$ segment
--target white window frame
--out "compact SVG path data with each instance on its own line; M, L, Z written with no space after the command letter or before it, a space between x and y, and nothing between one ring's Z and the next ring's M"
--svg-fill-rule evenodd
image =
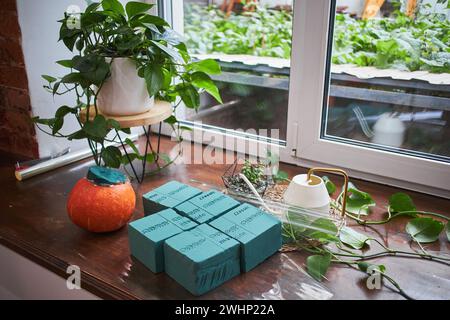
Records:
M204 144L221 149L230 150L253 157L265 157L267 149L279 154L281 161L286 162L294 163L289 156L290 149L286 146L271 142L264 138L258 140L258 136L237 132L234 130L225 128L215 129L208 125L201 127L194 124L195 126L185 125L194 129L205 133L203 140L199 141L194 134L187 132L182 136L185 141L192 141ZM163 14L163 18L171 24L173 29L180 34L184 34L184 21L183 0L148 0L164 6ZM170 136L173 132L170 126L164 123L161 130L162 134ZM184 108L181 102L178 108L177 117L181 119L183 115ZM245 152L242 151L244 146Z
M327 70L327 59L329 38L330 20L333 0L295 0L293 8L294 14L288 110L288 116L286 146L280 148L280 157L281 161L307 167L322 165L335 166L348 170L352 177L358 178L450 198L450 164L423 158L365 147L321 138L323 103L324 95L329 84L325 82ZM182 28L183 0L161 0L167 5L172 4L172 17L175 29ZM224 136L228 139L244 139L233 135L232 131L225 130ZM166 128L164 133L170 133Z
M289 103L289 118L294 119L295 125L287 129L295 134L294 128L298 128L296 147L296 164L307 166L328 164L346 169L355 177L445 197L450 199L450 164L432 160L340 142L323 139L321 137L323 101L328 84L325 83L326 73L328 40L332 0L301 0L294 3L294 29L298 32L293 32L293 44L291 64L291 77Z

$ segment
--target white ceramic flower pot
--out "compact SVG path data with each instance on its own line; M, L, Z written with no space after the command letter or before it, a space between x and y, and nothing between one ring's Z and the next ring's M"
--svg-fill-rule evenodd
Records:
M312 175L310 181L307 180L307 174L295 175L284 194L284 199L287 204L304 208L316 210L325 213L329 213L330 207L330 199L324 182L319 176Z
M97 104L100 110L104 114L118 116L134 115L146 112L151 109L154 104L154 97L149 97L147 92L145 80L137 75L137 71L136 66L133 60L126 58L114 58L111 64L111 76L106 80L101 88L97 98Z

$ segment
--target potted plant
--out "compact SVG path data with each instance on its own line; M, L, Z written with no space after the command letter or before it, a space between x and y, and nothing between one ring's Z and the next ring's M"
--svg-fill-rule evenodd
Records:
M65 13L60 22L60 39L73 54L71 59L57 61L58 64L68 69L68 73L61 77L42 75L47 82L44 88L54 95L72 94L77 98L73 106L62 106L56 110L54 117L49 119L33 118L39 129L54 136L70 139L87 139L97 165L117 167L134 159L140 159L149 162L154 162L158 155L152 154L144 159L130 140L126 140L133 150L131 157L125 157L117 147L105 142L115 142L115 138L106 138L111 130L129 132L129 128L121 128L115 120L105 118L102 114L117 115L128 115L144 112L150 109L155 98L173 103L175 109L182 101L187 108L197 109L200 104L200 93L206 91L221 103L221 98L217 88L208 74L220 74L220 66L213 60L192 61L185 45L164 19L147 13L154 5L140 2L128 2L125 7L117 0L103 0L88 5L84 12L73 14ZM74 116L80 125L79 130L67 134L61 132L66 116ZM173 127L178 122L174 115L165 121ZM83 109L87 114L85 123L80 120L80 113ZM47 131L39 125L48 126L51 131Z

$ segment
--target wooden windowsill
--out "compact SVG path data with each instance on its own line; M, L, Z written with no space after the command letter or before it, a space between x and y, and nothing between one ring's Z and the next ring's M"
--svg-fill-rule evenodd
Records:
M127 228L108 234L91 234L77 227L68 219L65 206L68 194L76 181L85 175L92 160L85 160L21 182L14 179L14 161L6 161L3 156L0 165L0 184L2 188L0 210L0 243L27 257L50 270L64 277L67 266L73 264L80 266L82 273L82 287L103 298L134 299L191 299L195 298L165 274L154 274L129 256ZM390 275L412 296L419 299L449 299L449 284L439 279L448 279L448 266L428 261L395 257L373 259L374 263L385 264ZM200 298L205 299L245 299L262 298L263 294L273 289L273 285L282 280L283 275L274 272L281 262L281 254L277 254L250 272L237 277ZM142 185L134 184L137 197L137 204L133 219L143 217L141 195L169 180L174 179L187 183L192 179L199 180L212 185L222 186L221 176L228 165L180 164L170 167L155 176L147 177ZM327 274L328 280L322 283L334 294L333 299L401 299L403 298L385 286L380 290L367 290L365 284L365 275L358 271L347 267L333 266ZM404 233L406 218L399 218L386 225L358 226L360 230L383 241L392 248L407 250L417 249ZM370 193L378 204L371 216L372 220L382 218L389 195L402 190L369 182L351 179L359 188ZM413 199L419 210L450 214L450 201L428 195L406 191ZM428 250L449 254L450 245L443 234L439 242L426 246ZM291 252L286 256L296 264L303 267L307 254L303 252ZM280 167L292 176L307 170L303 168L284 164ZM162 152L169 152L174 144L167 138L162 138ZM380 249L373 245L372 252ZM336 182L340 184L339 178L333 177ZM191 148L203 148L199 144Z

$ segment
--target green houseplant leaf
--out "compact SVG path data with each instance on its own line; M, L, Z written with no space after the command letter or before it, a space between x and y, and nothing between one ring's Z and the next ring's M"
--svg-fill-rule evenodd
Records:
M211 75L220 74L221 70L220 66L215 60L211 59L204 59L206 60L196 61L198 62L193 62L189 65L188 66L189 69L196 71L204 72L208 74L213 74Z
M360 215L366 215L369 213L370 207L375 206L376 202L372 199L371 195L356 188L356 187L353 183L349 182L348 187L347 205L346 208L347 211L353 214Z
M406 226L406 232L411 235L414 240L421 243L428 243L436 241L439 237L440 232L444 229L444 225L442 222L435 220L431 218L425 218L419 217L421 218L416 218L409 221Z
M381 273L383 273L386 271L386 267L383 265L377 265L369 263L365 261L358 262L358 267L360 270L369 274L372 274L368 271L373 270L375 270Z
M391 209L392 213L393 212L416 211L416 208L410 196L404 193L394 193L389 199L389 205Z
M324 182L328 192L329 195L333 194L336 190L337 189L335 184L330 180L328 176L323 176L322 178Z
M105 11L111 11L117 14L119 14L123 16L125 16L125 10L122 4L117 0L102 0L102 6Z
M331 219L324 218L320 218L313 221L307 229L306 236L319 241L323 243L334 242L339 242L339 238L337 237L338 229Z
M217 87L212 80L206 73L202 72L194 72L191 76L192 84L197 87L202 88L204 89L220 103L222 103L222 100L219 92Z
M147 12L149 10L154 6L153 4L149 4L141 2L131 1L129 3L128 1L125 7L126 11L128 17L131 18L138 14Z
M102 149L101 155L107 167L117 168L120 167L122 155L120 149L114 146L109 146L107 147Z
M145 68L144 76L146 83L149 96L155 96L161 89L164 83L164 75L162 70L161 65L157 65L151 64L152 65L148 65L146 69Z
M342 242L343 243L355 249L362 249L366 244L370 246L370 238L365 235L358 232L351 228L347 227L343 227L340 231L339 238Z
M308 257L306 261L307 269L308 273L315 279L319 281L322 281L326 274L331 262L331 255L327 253L328 254L320 255L313 255Z

